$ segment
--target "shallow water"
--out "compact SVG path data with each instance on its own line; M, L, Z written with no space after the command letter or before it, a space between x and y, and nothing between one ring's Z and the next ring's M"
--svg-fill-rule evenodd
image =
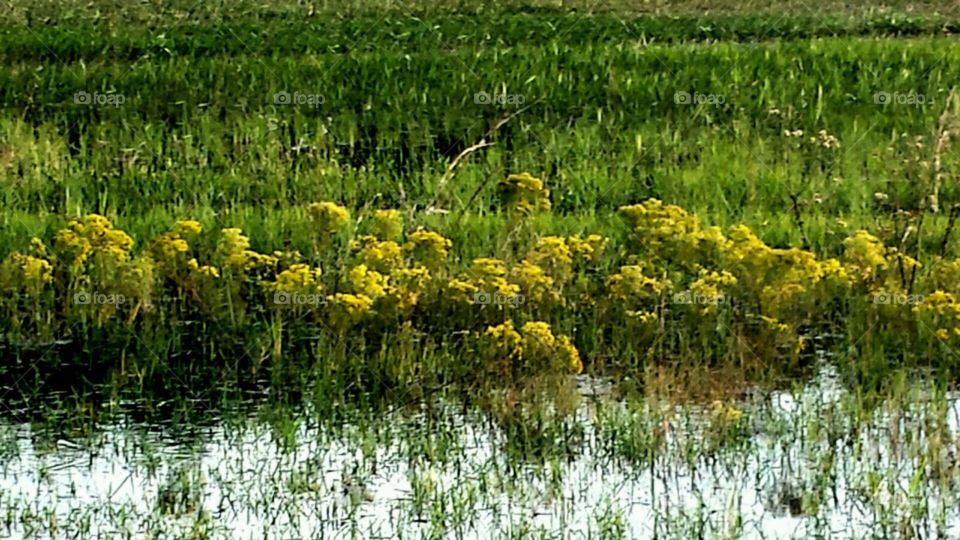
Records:
M169 436L169 427L121 421L105 427L89 440L42 443L50 437L30 425L0 421L0 537L23 538L75 537L180 538L188 536L222 538L646 538L654 537L833 538L896 537L912 532L927 537L960 537L960 472L955 458L960 414L958 395L930 400L921 388L904 406L882 408L859 423L841 409L848 395L828 366L810 384L793 392L775 392L741 404L748 435L713 452L706 437L710 415L703 408L648 405L640 409L608 400L603 381L580 380L583 395L570 436L576 451L551 454L545 460L523 459L507 451L506 435L491 422L450 406L439 414L389 413L383 422L327 429L305 415L287 437L257 418L199 428L188 441ZM639 458L624 441L642 441L658 428L665 429L664 443L652 461ZM935 438L944 449L938 456L931 449Z

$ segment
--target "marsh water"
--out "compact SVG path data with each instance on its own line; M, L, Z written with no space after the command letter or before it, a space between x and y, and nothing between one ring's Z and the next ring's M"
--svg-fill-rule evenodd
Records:
M956 457L960 412L958 397L915 387L908 397L880 404L869 412L850 409L852 391L842 385L830 364L823 364L813 379L792 389L756 394L736 405L743 413L743 434L714 441L708 436L713 415L708 405L627 404L612 397L606 382L582 377L577 382L580 398L571 416L541 438L539 452L519 452L510 433L488 417L440 399L427 410L394 410L334 426L305 409L279 424L257 411L195 424L141 419L130 413L80 436L52 431L48 423L17 421L19 410L7 410L0 421L0 538L724 538L785 538L960 537L960 475Z

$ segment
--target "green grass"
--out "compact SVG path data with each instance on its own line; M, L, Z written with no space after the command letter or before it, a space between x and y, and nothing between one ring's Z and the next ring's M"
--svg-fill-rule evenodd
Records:
M497 9L469 3L434 6L370 3L316 5L282 2L266 6L166 2L159 6L69 3L13 4L0 25L0 255L24 249L32 235L49 240L71 218L91 212L105 214L142 244L184 216L199 218L207 230L241 226L259 252L290 248L312 253L316 236L302 207L316 200L334 200L356 210L398 206L411 216L410 226L425 225L453 239L456 264L514 249L512 226L497 203L496 181L526 169L547 180L553 212L537 218L530 228L541 234L600 233L622 244L628 231L613 215L618 207L653 197L685 207L710 225L748 224L771 246L806 246L823 256L837 256L847 235L864 227L896 246L907 223L923 210L935 153L940 155L949 178L959 152L951 145L934 148L941 116L957 113L946 101L958 76L957 13L931 4L892 4L867 10L828 3L815 13L791 3L774 17L766 3L700 10L697 3L596 6L527 4ZM160 369L151 357L186 351L184 358L228 356L235 349L256 364L276 329L252 321L223 344L193 343L170 328L154 327L146 363ZM940 191L942 212L928 214L912 248L937 245L949 227L948 210L960 194L949 180ZM839 150L824 153L783 134L798 129L808 137L823 129L841 141ZM277 104L273 96L282 92L323 96L318 107ZM493 144L467 156L448 182L443 171L461 151L482 140ZM524 103L499 106L475 102L480 92L518 96ZM75 103L78 94L107 96L118 105ZM923 104L877 104L879 94L911 100L921 97ZM683 104L677 95L705 95L722 103ZM140 337L127 337L112 351L119 356ZM200 334L222 336L223 328L213 326ZM106 350L94 340L80 350Z
M519 46L503 52L465 46L452 56L436 52L370 51L345 56L280 56L267 61L258 56L151 59L133 64L121 62L46 67L38 82L35 67L17 64L4 71L2 143L5 220L19 212L73 214L80 210L98 210L142 223L152 214L212 208L222 214L276 212L273 222L281 222L285 206L330 197L354 207L375 203L422 207L434 201L441 172L453 155L479 140L496 120L517 110L474 104L475 93L501 91L523 95L527 107L492 136L497 145L473 156L435 202L459 212L486 179L525 169L545 175L555 194L554 207L564 214L596 214L652 195L681 204L718 223L783 221L788 193L802 194L810 227L823 227L824 214L842 218L853 227L870 225L872 196L918 174L902 162L914 136L925 135L928 145L913 152L919 160L931 159L930 139L956 71L956 50L950 38L903 41L838 38L757 45L726 44L640 47L620 44ZM791 148L784 129L827 130L841 139L841 152L828 171L809 170L809 158ZM111 90L127 98L120 108L75 106L74 93ZM326 102L317 109L275 106L272 97L277 92L322 93ZM724 105L688 106L673 102L677 91L723 95ZM924 95L925 105L876 105L877 92ZM491 208L492 189L482 189L472 214ZM822 195L825 206L809 204L814 192ZM140 224L120 222L137 233Z

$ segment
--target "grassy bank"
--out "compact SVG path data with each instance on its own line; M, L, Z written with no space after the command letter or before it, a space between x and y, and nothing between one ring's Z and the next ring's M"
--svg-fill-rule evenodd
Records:
M244 371L275 370L281 378L307 364L328 375L391 387L577 371L632 373L677 360L696 366L736 365L764 380L808 366L814 349L848 354L853 374L889 363L952 367L956 193L953 169L958 105L951 86L957 78L956 13L923 5L912 11L898 4L863 13L836 8L812 14L794 5L772 18L761 4L740 13L693 14L692 3L671 11L534 7L494 10L477 5L395 6L216 5L100 5L13 5L0 32L0 223L0 256L4 257L3 344L15 372L43 358L55 363L72 356L90 372L149 380L173 362L175 372L242 364ZM326 302L290 310L274 301L280 292ZM472 294L524 297L522 305L477 305ZM391 234L376 230L377 210L397 210ZM491 350L488 333L526 346ZM323 219L331 207L350 215L334 229Z

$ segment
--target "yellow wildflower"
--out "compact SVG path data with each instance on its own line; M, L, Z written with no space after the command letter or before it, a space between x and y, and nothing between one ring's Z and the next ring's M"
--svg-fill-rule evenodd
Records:
M880 240L876 237L864 230L860 230L843 241L845 250L844 258L848 263L849 271L856 274L859 278L867 281L875 279L880 271L887 268L886 249Z
M274 250L272 256L281 267L289 267L301 261L302 257L301 253L296 250Z
M187 261L187 265L190 270L199 275L215 279L220 277L219 270L215 267L207 265L200 266L196 258L192 258Z
M355 323L371 313L372 307L374 302L373 299L363 294L351 294L337 293L328 299L333 319L339 323Z
M523 336L522 349L525 356L532 358L550 358L556 345L556 339L548 323L540 321L526 322L521 329L521 335Z
M132 238L123 231L118 229L114 229L110 221L103 216L95 214L89 214L83 220L75 219L71 221L68 227L58 232L55 239L57 247L68 254L68 258L72 259L70 265L76 268L84 265L89 255L97 255L109 265L116 265L126 261L129 257L133 242Z
M481 291L478 287L469 281L453 278L446 283L445 289L449 298L455 302L466 304L473 304L476 294Z
M521 291L525 296L527 301L537 303L547 300L559 300L559 296L557 292L552 290L554 285L554 279L546 274L544 270L539 266L528 261L524 260L514 267L511 272L511 277L518 285Z
M525 172L520 174L513 174L498 185L501 201L509 210L518 212L522 214L529 214L538 210L550 210L549 190L545 189L543 181L534 177L529 173Z
M202 226L198 221L185 219L176 221L176 232L181 235L192 238L198 236L202 230Z
M373 218L375 235L382 240L393 240L400 236L403 231L403 218L401 212L395 209L387 209L385 210L376 210Z
M429 283L431 277L428 269L423 266L414 266L416 267L399 269L390 276L390 284L387 290L386 307L396 309L400 314L405 314L416 306L422 293Z
M472 272L481 280L490 280L499 277L505 277L507 273L506 263L501 260L493 258L477 258L472 261L471 268Z
M554 278L560 280L566 280L570 276L573 259L571 250L568 246L565 238L557 236L546 236L539 239L534 247L527 255L527 260L534 264L546 269L546 272Z
M596 262L602 254L606 246L607 239L597 234L591 234L585 238L582 238L578 235L574 235L567 238L566 243L574 257L590 262Z
M273 266L277 263L277 259L269 255L261 254L248 249L250 245L249 238L245 236L240 228L227 228L222 230L217 249L219 254L223 259L224 265L233 269L244 272L260 266Z
M32 295L39 294L45 285L52 282L52 264L47 260L18 252L12 252L0 265L0 286L9 290L25 290Z
M681 262L692 260L699 254L700 234L700 226L698 218L677 205L665 205L658 199L649 199L639 204L621 207L619 212L631 227L635 241L646 248L650 255L659 258L668 258Z
M482 344L485 350L485 354L492 360L504 360L519 356L522 352L522 337L515 329L512 322L508 320L502 324L495 326L489 326L482 335Z
M388 280L387 276L373 270L369 269L366 265L360 264L349 271L347 280L354 292L373 300L383 297L387 294Z
M306 264L298 263L278 274L272 286L275 290L285 292L292 293L296 292L309 293L319 292L323 289L320 280L322 273L320 268L313 268Z
M691 302L700 306L703 313L711 313L716 311L718 305L726 302L726 295L725 290L737 283L737 279L730 273L726 271L717 272L710 270L702 270L699 278L690 285Z
M419 229L410 235L404 249L410 253L413 259L431 268L436 268L445 261L449 249L453 243L436 232Z
M639 322L642 324L648 324L657 322L659 318L656 312L643 310L627 310L625 313L628 318Z
M738 422L743 417L743 412L738 408L733 405L727 405L718 400L713 403L711 414L714 421L723 425L727 425Z
M413 290L423 290L430 281L431 277L429 270L425 266L418 265L411 268L405 268L397 270L393 275L398 283L398 286Z
M334 234L345 226L349 220L349 213L347 209L332 202L316 202L308 205L307 209L312 219L317 226L321 234Z
M637 298L656 297L664 291L664 284L656 279L645 276L642 267L637 265L627 265L621 267L620 272L610 276L606 280L606 284L613 296L620 300L625 300Z
M760 319L772 330L783 333L791 333L793 329L790 325L782 322L774 318L760 315Z
M403 258L400 246L395 241L380 241L375 236L369 235L365 235L351 242L351 248L357 251L357 256L362 264L381 272L390 273L395 269L403 266Z
M153 241L151 248L153 256L164 266L170 268L174 267L178 256L189 251L189 246L186 240L180 237L178 233L164 233Z
M568 365L573 372L579 374L583 372L583 365L578 351L568 336L560 334L557 338L557 347L560 358Z
M42 240L34 236L31 238L30 243L31 250L33 251L34 255L40 258L50 258L46 246Z

